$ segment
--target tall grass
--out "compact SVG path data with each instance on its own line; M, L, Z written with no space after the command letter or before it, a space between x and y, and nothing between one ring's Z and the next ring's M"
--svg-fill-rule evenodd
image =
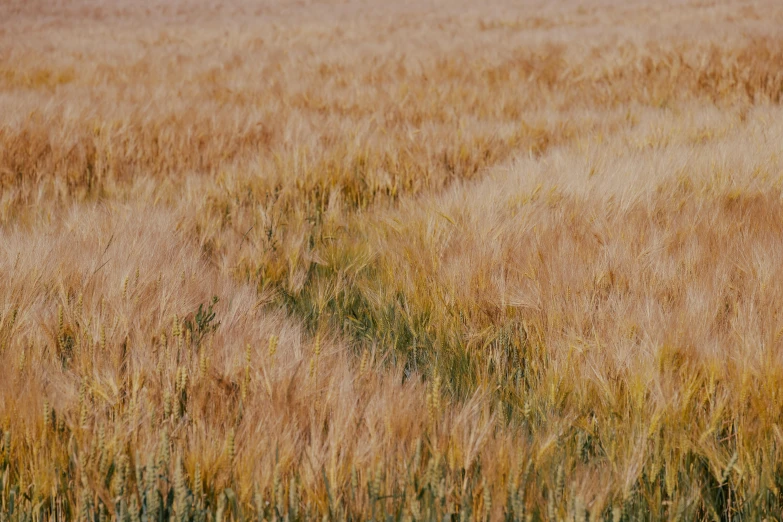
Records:
M0 520L377 520L691 520L776 519L782 508L780 312L783 216L780 167L783 11L775 2L516 5L507 2L319 5L181 2L48 3L35 0L0 5L0 442Z

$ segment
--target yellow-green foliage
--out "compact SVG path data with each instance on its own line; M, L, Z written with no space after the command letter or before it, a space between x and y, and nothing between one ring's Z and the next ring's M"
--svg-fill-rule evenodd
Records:
M583 3L450 2L280 3L120 0L105 4L32 0L0 5L0 485L0 521L75 520L136 522L258 520L688 520L775 519L783 508L783 358L783 174L779 152L783 137L783 7L777 2Z

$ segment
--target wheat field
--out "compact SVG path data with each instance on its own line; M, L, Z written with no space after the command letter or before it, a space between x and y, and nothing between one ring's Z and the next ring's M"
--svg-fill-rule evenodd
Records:
M0 521L162 522L166 521L435 520L782 520L783 510L783 3L771 0L563 0L423 0L418 2L238 0L3 0L0 4Z

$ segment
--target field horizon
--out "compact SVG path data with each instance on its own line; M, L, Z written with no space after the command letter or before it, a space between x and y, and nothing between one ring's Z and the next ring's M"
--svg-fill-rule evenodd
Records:
M783 4L771 0L584 2L425 0L420 2L196 0L4 0L0 10L0 522L81 521L414 520L782 520L783 489Z

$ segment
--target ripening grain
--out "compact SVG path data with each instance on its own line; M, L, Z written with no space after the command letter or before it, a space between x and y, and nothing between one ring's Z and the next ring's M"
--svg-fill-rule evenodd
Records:
M783 506L783 357L783 169L783 6L769 0L713 2L471 2L265 2L9 0L0 11L0 521L67 520L146 522L169 520L776 520Z

